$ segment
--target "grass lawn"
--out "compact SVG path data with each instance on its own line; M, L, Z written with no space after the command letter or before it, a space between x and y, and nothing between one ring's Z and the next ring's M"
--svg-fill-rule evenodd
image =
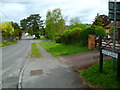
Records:
M50 40L46 38L34 38L36 39L32 39L35 40Z
M29 56L34 57L42 57L42 56L38 48L35 43L32 43L31 48L31 55Z
M6 42L0 42L0 47L2 47L14 44L17 43L15 41L11 42L8 42L4 41Z
M77 45L67 45L59 43L57 43L50 41L46 41L48 42L40 42L39 44L49 52L52 53L53 56L61 56L73 54L77 53L90 51L91 50L86 47L81 47Z
M118 88L119 87L120 89L120 82L119 84L116 80L116 74L115 70L113 70L111 63L112 60L108 60L104 61L104 62L103 66L104 64L103 69L103 73L101 73L98 71L99 67L99 64L95 64L88 69L84 70L81 72L81 76L85 79L85 81L89 82L91 84L100 86L104 88Z

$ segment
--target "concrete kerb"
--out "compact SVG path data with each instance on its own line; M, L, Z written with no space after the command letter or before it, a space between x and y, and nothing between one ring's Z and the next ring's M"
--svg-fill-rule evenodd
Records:
M27 60L23 67L20 71L19 77L18 84L17 88L20 89L22 89L22 84L23 74L26 67L28 63L29 59L27 57Z
M22 90L22 84L23 74L26 67L28 63L31 52L28 54L28 56L26 62L23 66L21 70L20 70L18 83L17 85L17 89L20 90Z
M26 67L28 63L29 58L28 60L27 58L27 60L23 67L20 71L18 84L18 89L22 89L22 84L23 74Z

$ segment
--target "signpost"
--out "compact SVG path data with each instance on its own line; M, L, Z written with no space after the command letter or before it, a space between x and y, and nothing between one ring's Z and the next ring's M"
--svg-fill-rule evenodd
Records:
M118 57L118 53L114 53L114 52L102 49L102 53L109 56L113 57L117 59Z
M109 1L109 20L114 21L114 16L115 16L117 21L120 21L120 0L118 3L116 0L114 1ZM116 12L116 16L115 14Z
M115 52L116 38L116 21L120 21L120 2L116 2L118 1L116 0L112 1L109 1L109 19L113 21L114 21L114 25L113 38L113 46L112 51ZM113 56L112 63L114 69L114 58Z
M120 21L120 0L118 3L117 0L113 0L115 1L110 1L109 4L109 19L113 21L114 21L114 25L113 38L113 46L111 51L107 50L102 47L102 41L101 39L99 44L101 45L100 50L100 55L99 70L101 72L103 72L103 54L110 56L113 58L112 63L114 68L114 61L115 57L117 60L117 64L116 77L117 81L120 81L120 52L115 52L116 40L116 21Z
M117 81L119 81L120 83L120 52L115 53L115 52L107 50L101 47L100 50L100 55L99 66L99 70L102 74L103 70L103 54L110 56L117 59L117 64L116 77Z

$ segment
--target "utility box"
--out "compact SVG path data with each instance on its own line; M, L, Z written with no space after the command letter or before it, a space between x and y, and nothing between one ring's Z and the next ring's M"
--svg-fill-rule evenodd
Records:
M90 49L95 48L95 44L96 36L94 35L89 35L88 42L88 48Z

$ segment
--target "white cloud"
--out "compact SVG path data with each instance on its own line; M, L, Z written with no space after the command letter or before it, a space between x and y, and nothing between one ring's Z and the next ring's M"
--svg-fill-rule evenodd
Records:
M44 19L45 19L46 13L48 9L53 10L51 9L58 8L62 9L62 14L65 16L63 17L68 16L69 18L74 17L80 17L81 21L84 23L92 23L93 20L97 14L98 13L102 14L106 14L107 16L108 10L108 0L9 0L11 1L7 0L1 0L0 7L0 8L6 15L7 16L8 16L10 20L14 20L18 22L20 20L25 17L31 15L29 14L39 13L43 18ZM5 15L2 14L3 17L5 18ZM5 20L7 19L3 19ZM21 2L23 3L20 3ZM26 3L27 2L29 3Z

